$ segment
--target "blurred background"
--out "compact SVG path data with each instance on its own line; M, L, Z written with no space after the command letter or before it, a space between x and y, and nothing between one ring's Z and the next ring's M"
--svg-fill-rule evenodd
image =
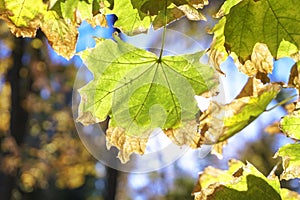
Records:
M91 155L83 145L78 136L71 110L73 86L77 71L83 64L79 57L75 56L69 61L55 54L47 42L42 32L38 31L37 37L33 39L23 38L17 38L11 34L4 22L0 21L0 200L36 200L40 199L49 200L132 200L189 200L194 199L191 195L199 173L208 165L226 169L228 160L232 158L240 159L244 161L248 160L267 176L278 161L272 158L274 154L280 146L290 141L278 132L276 128L272 131L265 132L265 127L279 120L286 112L285 108L279 107L263 115L239 134L229 140L229 144L224 149L224 157L221 161L214 155L209 155L201 159L198 151L191 151L171 165L151 173L143 174L133 174L120 172L105 166ZM203 48L207 48L211 41L211 36L207 35L206 31L212 28L216 20L211 18L206 22L192 22L182 18L168 27L179 31L200 42ZM95 45L94 36L110 38L113 31L112 22L116 19L112 16L108 16L110 23L108 28L97 27L94 29L84 22L79 29L79 38L77 46L77 52ZM231 73L224 80L224 85L229 85L231 97L237 94L247 79L238 72L229 59L223 66L223 71ZM281 181L282 186L300 192L299 180L288 181ZM215 13L223 1L217 1L203 10L210 16ZM289 60L281 60L276 63L278 69L282 64L291 67L293 63ZM281 78L282 73L273 74L274 81ZM160 42L155 38L143 42ZM127 38L129 42L134 43L135 38ZM288 94L283 93L281 98Z

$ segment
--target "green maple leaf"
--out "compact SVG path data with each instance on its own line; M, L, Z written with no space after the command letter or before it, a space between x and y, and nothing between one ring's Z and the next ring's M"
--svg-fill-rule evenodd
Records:
M52 10L56 11L61 17L65 19L69 19L73 21L75 20L75 12L77 12L80 14L80 18L83 19L92 19L93 15L94 14L99 12L100 7L99 2L100 4L100 0L58 0L54 1L50 1L49 4L49 8Z
M178 128L183 121L195 119L195 115L198 111L197 104L194 97L208 91L217 85L214 73L211 67L200 63L199 60L203 52L185 55L158 57L154 54L145 50L134 47L117 39L117 43L109 39L99 43L93 50L86 50L82 55L88 67L94 73L94 80L79 90L82 99L79 108L79 115L78 120L84 124L90 124L105 120L109 115L111 118L110 126L124 128L127 135L133 135L137 136L157 127L165 129L170 128Z
M274 58L277 57L278 49L280 47L280 43L284 40L290 42L298 48L300 45L300 30L299 23L300 13L298 8L300 7L300 1L294 0L283 1L277 0L262 0L258 1L252 0L245 0L240 3L236 0L229 0L228 7L223 7L220 13L225 14L224 19L221 24L216 27L214 31L216 32L220 30L224 29L225 42L223 37L214 38L218 45L211 48L219 48L220 42L225 46L227 51L234 52L238 55L239 59L244 63L250 57L254 45L258 42L267 44L268 47Z
M198 9L209 3L205 0L163 0L159 1L153 0L119 0L114 2L112 9L111 4L105 0L105 10L107 14L115 14L119 19L115 22L115 26L120 29L125 33L129 35L132 35L144 32L146 32L152 23L154 28L159 28L185 15L192 20L205 20L205 18Z
M287 180L296 178L300 178L300 144L298 143L294 143L296 144L288 144L280 148L274 157L278 157L278 156L282 157L282 163L284 171L283 172L280 178L283 179Z
M300 119L299 110L295 110L297 111L294 111L290 114L283 117L280 122L280 127L283 132L289 137L293 138L294 139L300 140Z
M214 168L210 166L205 169L203 173L199 175L199 180L198 182L200 190L194 192L195 200L206 199L224 200L257 199L281 199L280 183L277 177L273 177L267 178L252 165L248 162L246 166L242 162L235 160L231 160L229 163L229 170L222 170Z

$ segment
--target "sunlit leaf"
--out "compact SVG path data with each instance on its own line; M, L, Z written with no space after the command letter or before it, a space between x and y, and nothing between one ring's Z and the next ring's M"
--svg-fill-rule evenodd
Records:
M47 10L47 5L42 2L44 1L40 0L39 1L29 0L30 1L22 0L5 0L3 4L4 7L0 7L0 18L4 19L7 23L13 34L14 34L18 37L22 36L25 37L34 37L39 26L42 21L43 17L43 15Z
M206 18L199 10L192 6L187 4L183 5L182 5L177 8L179 9L186 15L189 20L197 21L200 20L206 20Z
M146 148L146 144L148 140L148 137L143 138L141 137L136 137L128 135L126 135L125 130L121 128L115 127L117 128L109 128L106 133L106 143L107 149L110 149L112 145L113 146L117 147L119 150L118 157L122 163L126 163L130 160L130 156L132 153L136 153L142 155L144 154Z
M296 45L288 41L284 40L282 40L279 46L277 54L277 59L285 57L289 57L293 58L296 62L300 61L299 51Z
M75 51L75 47L76 45L78 32L74 23L69 23L64 19L60 18L58 14L54 11L48 11L47 6L42 0L36 1L28 1L22 0L14 1L8 0L4 2L4 8L0 8L0 18L4 19L7 23L12 33L19 37L35 37L37 29L40 27L47 37L50 44L58 54L68 58L72 57Z
M280 184L278 178L274 177L270 178L267 178L252 165L249 163L245 165L239 161L234 160L229 162L229 170L222 170L211 167L206 168L203 173L199 175L198 185L198 190L194 191L195 200L201 200L205 199L218 200L231 199L235 200L244 199L281 199L280 194Z
M281 88L277 83L263 85L259 80L254 78L250 78L247 83L244 87L241 92L233 101L226 105L222 105L216 102L212 101L209 107L200 117L199 131L198 140L198 144L211 143L209 144L220 142L225 140L237 133L247 126L261 114L265 111L266 108L273 98L275 98Z
M169 8L165 11L167 12L161 11L160 11L155 19L154 18L153 25L154 29L159 29L157 28L163 27L166 22L166 18L167 20L167 24L171 22L176 19L178 19L183 16L184 16L184 12L183 12L179 9L176 7L172 8ZM166 17L167 15L167 19Z
M211 32L212 33L214 33L213 40L211 44L211 48L209 51L210 59L219 72L223 73L220 68L221 63L225 61L228 55L228 53L224 45L225 44L224 27L226 22L226 18L224 17L215 25Z
M106 10L105 9L106 14L115 14L118 18L119 19L115 22L114 26L119 28L120 29L125 33L129 35L133 35L139 33L146 32L150 26L151 22L153 21L152 17L146 14L141 15L140 17L139 10L132 6L131 0L119 0L114 2L114 6L112 10L111 10L107 8L110 5L106 5Z
M284 171L283 172L280 177L281 179L290 180L288 179L300 178L300 144L298 143L294 144L288 144L280 148L274 157L278 157L278 156L282 157L282 163Z
M289 137L293 138L294 139L300 140L300 116L299 104L296 105L296 110L289 114L283 117L280 122L280 127L283 132Z
M83 20L87 20L90 24L95 25L93 24L100 25L106 25L106 21L104 13L100 13L101 7L100 5L102 1L98 0L57 0L55 2L51 1L49 3L49 8L59 14L63 19L71 21L74 23L77 22L79 25ZM102 17L101 18L102 23L99 22L99 17ZM102 14L103 15L98 15L98 14ZM94 17L97 15L98 17Z
M267 74L272 72L273 68L273 57L270 52L267 46L267 45L260 43L256 43L253 49L252 56L251 54L251 59L246 61L243 66L242 64L238 65L239 70L243 72L245 74L249 76L253 76L260 72L263 73Z
M199 95L210 90L217 85L213 69L209 66L200 63L199 60L203 52L185 55L158 57L154 54L145 50L139 49L123 42L117 39L117 43L111 40L106 40L98 44L94 50L86 50L82 55L88 67L94 73L94 80L79 90L81 97L81 102L79 108L79 116L77 120L87 125L99 121L104 121L109 115L111 119L109 127L119 127L124 129L126 135L138 137L147 138L149 131L157 127L164 129L178 128L182 127L185 121L194 120L198 110L194 95Z
M300 194L297 193L297 192L289 190L285 188L281 188L280 191L281 196L283 200L299 200L300 198Z
M116 27L120 29L128 35L132 35L144 32L146 32L152 23L154 28L159 28L173 21L178 19L184 15L186 15L189 19L194 20L205 20L205 17L198 9L208 4L208 0L168 0L164 1L148 0L120 0L114 2L113 9L107 8L111 5L107 2L105 2L106 7L105 12L108 14L115 14L118 18L115 24Z
M228 14L229 13L231 8L241 2L243 0L228 0L226 1L222 4L222 5L220 9L216 15L217 18L223 17L223 16Z
M70 24L68 23L63 19L58 17L57 13L53 11L49 11L44 14L44 19L42 24L41 25L41 30L43 31L47 38L49 43L52 47L58 54L68 58L72 57L74 55L77 41L78 32L75 25Z
M230 9L230 11L226 16L226 23L224 28L225 42L226 49L237 54L242 63L246 61L249 57L255 44L258 42L265 43L268 47L273 57L277 57L277 52L281 42L283 39L290 42L298 47L300 44L300 29L298 20L300 16L298 9L294 9L300 7L300 2L295 0L284 1L276 0L263 0L259 1L251 0L245 0Z

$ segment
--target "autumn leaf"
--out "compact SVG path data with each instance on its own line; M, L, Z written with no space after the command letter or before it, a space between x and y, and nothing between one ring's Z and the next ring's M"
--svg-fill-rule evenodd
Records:
M12 33L19 37L35 37L37 29L40 27L45 34L50 44L53 48L58 54L68 58L72 57L74 55L78 32L75 24L67 23L65 19L59 17L55 11L48 11L47 6L42 0L36 1L31 0L27 1L21 0L16 1L6 0L3 5L0 9L0 18L6 21Z
M295 139L300 140L300 122L299 107L299 103L297 103L295 111L283 117L280 121L280 127L283 132L289 137Z
M220 22L214 27L213 32L219 37L215 37L211 47L212 51L217 50L217 54L226 52L235 53L242 64L244 64L250 57L254 47L257 42L263 43L267 45L273 57L275 58L282 54L285 50L282 49L278 50L283 40L290 42L298 48L300 44L300 39L299 35L300 29L297 19L300 17L297 9L300 5L298 1L291 0L283 2L279 0L263 0L259 1L251 0L240 1L234 0L227 1L227 3L223 5L217 16L223 16ZM223 36L219 34L223 32Z
M297 47L297 46L290 42L283 39L280 44L278 50L277 55L277 59L279 59L285 57L291 57L296 62L300 61L300 56L299 51Z
M12 33L19 37L21 36L26 37L34 37L39 26L42 21L43 17L43 13L47 12L47 5L40 1L28 0L30 1L18 0L6 0L1 4L0 11L0 18L6 21Z
M300 73L299 75L300 67L300 62L296 62L298 63L295 63L291 69L288 83L288 86L296 88L299 92L300 90Z
M170 128L164 130L165 134L176 144L181 146L186 144L192 148L197 148L204 144L215 144L213 151L218 157L222 158L222 147L227 144L226 140L234 135L250 124L254 120L261 114L263 113L268 105L276 96L281 89L280 85L276 83L266 84L261 83L261 81L255 78L250 78L238 96L230 103L224 105L214 101L211 101L208 109L203 112L198 119L199 123L195 121L184 122L184 128ZM195 131L195 126L198 129Z
M136 137L128 135L126 135L125 130L121 128L117 127L113 128L109 128L106 132L106 145L108 150L113 146L118 148L119 149L118 158L120 159L121 163L125 163L129 161L130 160L130 156L132 153L136 153L142 155L144 154L146 148L146 144L148 140L148 137L143 137L145 138L140 137Z
M56 12L61 18L66 19L74 23L80 24L83 20L87 20L87 22L94 26L98 25L99 26L103 26L103 27L107 26L106 18L105 18L103 5L102 1L98 0L88 0L90 1L82 0L58 0L54 2L50 1L49 4L49 9L50 9Z
M203 200L207 199L211 200L226 199L230 200L247 199L281 199L280 192L280 184L279 179L275 177L267 178L252 165L248 162L245 166L242 162L235 160L231 160L229 163L229 170L222 170L214 168L210 166L205 169L204 172L199 175L199 178L197 188L193 193L195 200Z
M281 188L281 196L283 200L296 200L300 199L300 196L297 192L289 190L285 188Z
M212 144L224 141L240 131L248 125L260 115L264 112L266 108L273 98L275 98L281 88L278 84L274 83L265 85L258 80L254 78L250 78L238 96L231 102L229 104L223 105L216 102L212 101L209 107L200 117L199 122L200 120L199 127L198 144Z
M260 72L260 73L264 73L267 74L272 72L273 68L273 57L270 52L267 46L267 45L260 43L256 43L253 49L252 56L251 54L251 59L246 61L244 64L245 65L239 64L238 63L238 67L240 71L249 76L254 76Z
M41 30L43 31L47 38L49 43L52 47L58 54L63 56L66 58L70 58L74 55L77 41L78 32L76 26L68 23L63 19L58 16L54 11L49 11L44 14L44 18L43 23L39 26L41 26Z
M159 127L165 130L184 127L185 122L195 120L195 116L198 112L197 103L193 96L200 95L216 87L217 81L213 69L209 66L199 63L199 60L204 52L184 55L158 57L154 54L143 49L139 49L124 42L117 38L115 43L113 40L106 40L99 43L95 48L84 51L81 56L94 76L94 80L79 90L81 98L79 109L78 121L86 125L92 124L96 122L104 121L108 115L111 119L109 125L112 131L116 127L127 136L139 138L147 138L153 129Z
M107 2L105 2L105 14L114 14L119 18L115 23L115 27L119 28L125 33L129 35L134 35L140 33L146 32L152 23L155 29L163 26L185 15L191 20L205 20L205 18L199 10L199 8L203 8L203 6L208 4L208 0L165 0L161 1L151 0L120 0L114 2L113 9L109 8L110 4Z
M282 163L284 171L283 172L280 177L282 179L288 180L296 178L300 178L300 144L298 143L294 143L296 144L289 144L285 145L279 149L276 153L274 157L282 157Z

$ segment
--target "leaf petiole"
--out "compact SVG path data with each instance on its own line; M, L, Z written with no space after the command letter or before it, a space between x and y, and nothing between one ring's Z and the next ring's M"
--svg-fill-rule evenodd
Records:
M296 95L293 95L285 99L274 106L268 109L265 109L265 113L266 112L270 111L278 107L279 106L281 106L291 100L295 97L299 95L298 94L294 94Z
M164 12L165 16L163 17L165 17L164 21L165 20L163 33L162 37L162 41L161 48L158 60L157 62L160 63L161 61L162 56L165 42L166 33L167 17L167 0L165 0Z

